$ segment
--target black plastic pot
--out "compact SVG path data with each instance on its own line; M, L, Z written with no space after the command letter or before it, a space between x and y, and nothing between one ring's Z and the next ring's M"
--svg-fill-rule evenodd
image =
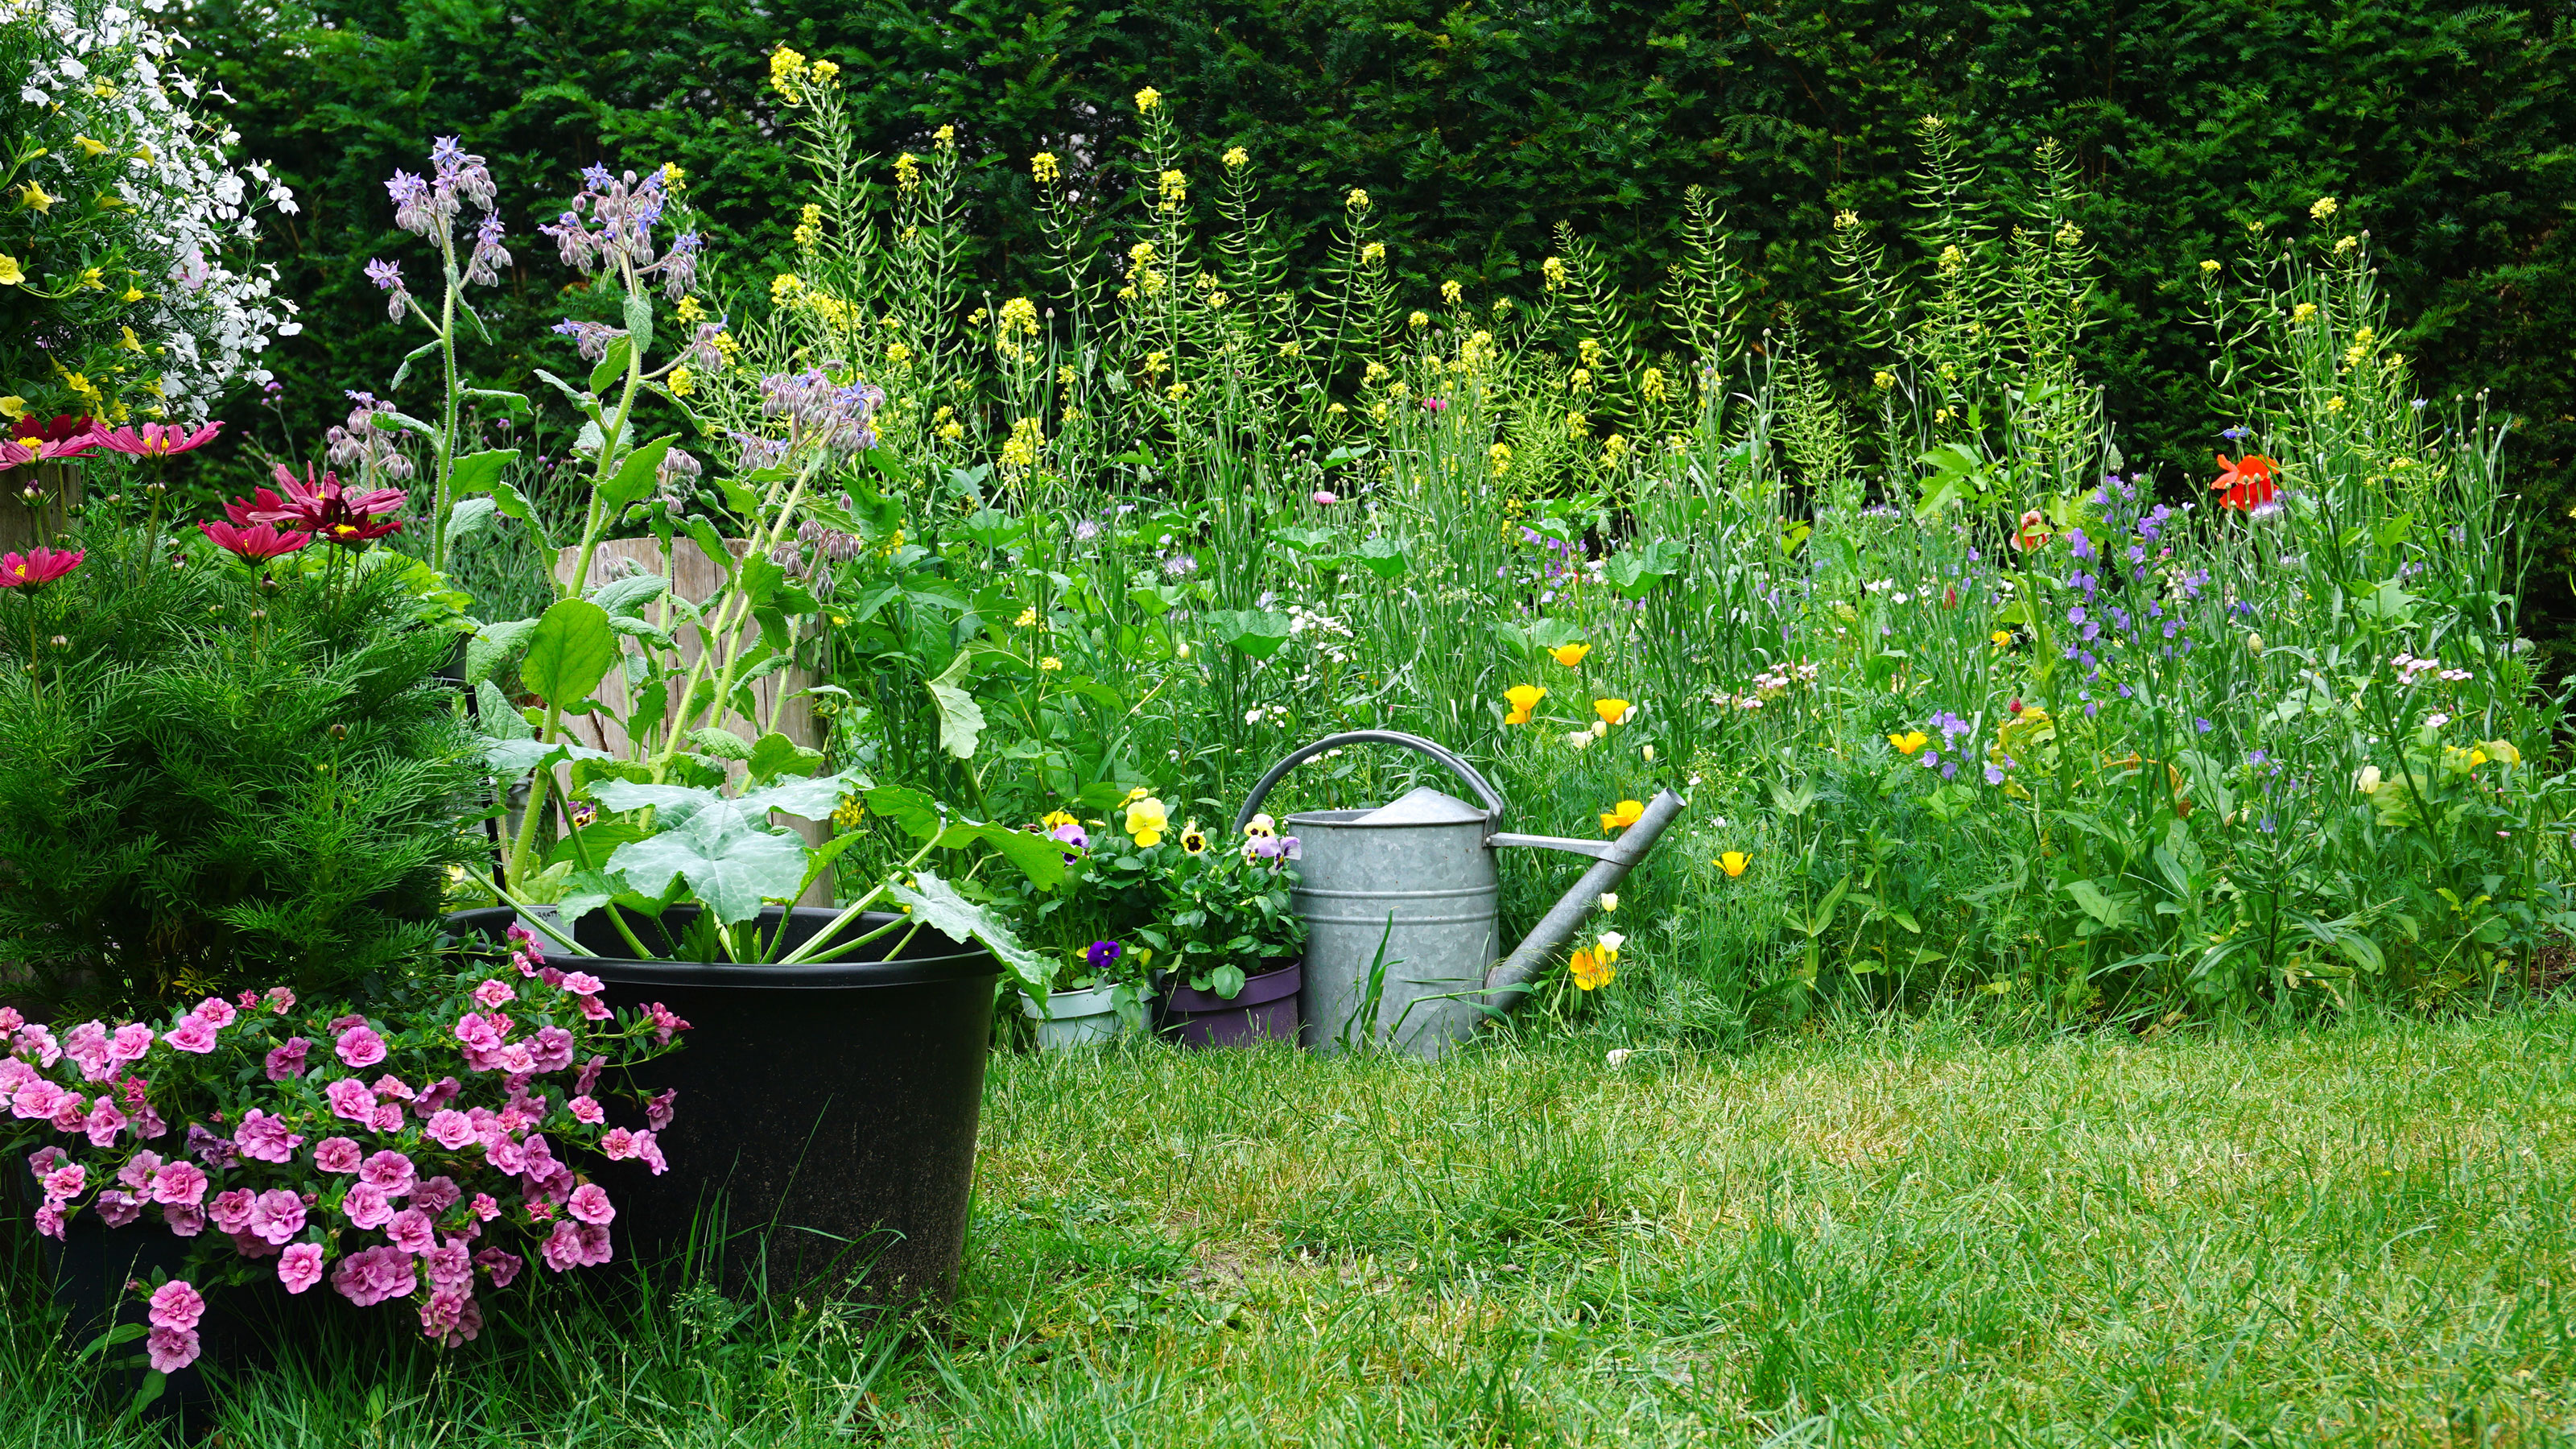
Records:
M589 1165L620 1207L612 1228L621 1253L660 1263L720 1246L724 1281L735 1288L762 1281L773 1291L836 1285L865 1272L867 1297L883 1301L948 1296L962 1254L999 962L979 945L960 946L924 928L891 960L881 954L905 935L897 930L838 962L792 966L637 960L604 912L582 919L573 936L598 956L579 957L543 939L550 965L599 976L609 1005L629 1009L658 1001L692 1024L682 1050L637 1069L635 1085L648 1093L676 1087L675 1120L658 1138L670 1170L657 1178L633 1161ZM649 950L666 950L699 910L683 906L658 920L629 914L626 921ZM496 907L451 916L451 928L499 940L516 916ZM800 907L786 923L791 950L828 925L835 912ZM899 918L871 913L844 931L850 938ZM782 910L772 907L759 920L763 935L777 929Z

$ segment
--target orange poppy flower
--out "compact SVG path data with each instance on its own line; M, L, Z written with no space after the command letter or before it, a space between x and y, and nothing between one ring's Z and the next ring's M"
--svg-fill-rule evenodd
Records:
M2222 454L2214 454L2223 471L2211 490L2222 492L2220 507L2248 512L2271 505L2278 496L2274 478L2278 464L2264 455L2247 454L2232 463Z

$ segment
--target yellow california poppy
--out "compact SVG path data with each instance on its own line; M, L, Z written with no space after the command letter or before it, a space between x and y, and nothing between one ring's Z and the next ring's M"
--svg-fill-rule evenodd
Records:
M1644 809L1642 802L1632 799L1619 801L1612 811L1601 813L1599 817L1603 833L1607 835L1634 825L1641 817Z
M1746 853L1738 851L1727 851L1713 862L1721 867L1729 878L1742 875L1749 863L1749 857Z
M1889 743L1902 755L1911 756L1928 743L1928 736L1920 731L1911 731L1901 734L1891 734L1887 736Z
M1588 653L1591 647L1588 643L1574 643L1554 648L1550 652L1554 660L1564 667L1571 668L1579 666Z
M1126 829L1139 847L1149 848L1158 844L1169 825L1168 811L1159 799L1148 797L1136 801L1128 806L1125 819Z
M1615 970L1609 961L1590 948L1577 950L1571 958L1570 967L1572 978L1579 989L1588 992L1608 985L1615 975Z
M1530 721L1535 704L1545 697L1548 692L1545 688L1526 684L1514 686L1506 691L1505 696L1512 708L1506 717L1506 724L1522 724Z
M1592 706L1605 725L1623 724L1634 711L1635 707L1629 700L1613 699L1595 699Z

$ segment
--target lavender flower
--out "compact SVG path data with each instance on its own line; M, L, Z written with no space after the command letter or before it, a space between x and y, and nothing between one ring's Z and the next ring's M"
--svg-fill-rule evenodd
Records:
M497 213L486 213L480 222L464 279L470 284L498 285L500 269L511 264L511 255L500 245L505 231Z

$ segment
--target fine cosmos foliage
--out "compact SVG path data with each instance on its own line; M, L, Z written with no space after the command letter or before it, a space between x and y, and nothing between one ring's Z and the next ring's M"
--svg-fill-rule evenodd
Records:
M274 591L254 587L228 566L98 558L49 591L7 599L0 643L0 951L13 997L141 1005L286 982L307 994L349 989L412 958L435 937L443 874L474 852L458 818L482 785L450 692L426 680L453 649L453 635L413 627L405 582L395 569L301 577Z

